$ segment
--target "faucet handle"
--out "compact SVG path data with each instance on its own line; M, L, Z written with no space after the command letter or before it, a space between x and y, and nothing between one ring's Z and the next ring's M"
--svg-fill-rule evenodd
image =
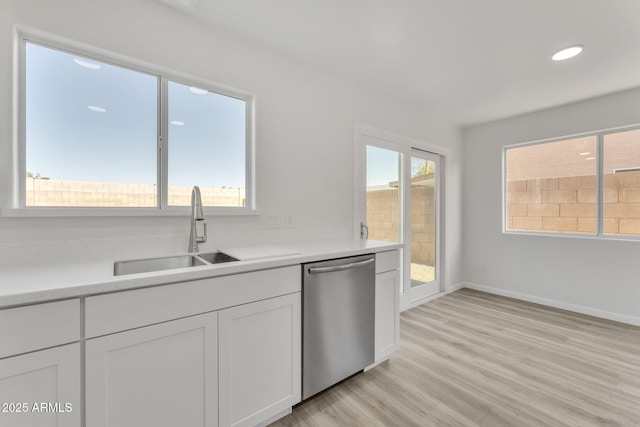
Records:
M197 220L196 223L196 238L198 243L205 243L207 240L207 224L203 219L201 220ZM201 235L198 231L198 226L201 222L203 230L202 234Z

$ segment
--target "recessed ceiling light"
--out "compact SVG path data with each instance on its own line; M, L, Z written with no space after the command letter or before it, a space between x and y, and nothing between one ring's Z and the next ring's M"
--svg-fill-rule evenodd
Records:
M578 154L581 156L583 156L591 154L590 152L582 152Z
M594 160L597 158L595 157L589 157L584 160Z
M179 126L183 126L185 123L182 121L177 120L173 120L170 122L172 125Z
M552 60L556 61L560 61L568 59L573 57L579 54L583 51L583 46L576 45L561 50L557 52L552 56Z
M190 86L190 91L195 94L202 95L207 94L208 92L207 90L192 86L191 88Z
M90 105L92 106L88 106L88 109L92 111L97 112L103 113L107 111L106 109L102 107L96 106Z
M101 65L95 63L80 59L76 58L74 58L74 62L79 65L85 68L89 69L96 70L101 68Z

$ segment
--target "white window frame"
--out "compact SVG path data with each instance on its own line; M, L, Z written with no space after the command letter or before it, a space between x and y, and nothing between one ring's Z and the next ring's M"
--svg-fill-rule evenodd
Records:
M393 151L402 154L404 162L411 159L412 155L417 152L421 154L426 153L439 159L437 163L439 184L435 195L438 208L435 227L437 232L436 255L436 281L440 291L433 296L423 297L418 290L411 293L410 282L410 263L406 257L409 252L405 248L411 236L409 210L403 210L403 226L400 230L402 252L400 269L404 292L400 296L400 311L404 311L437 297L448 288L446 271L447 267L446 248L447 237L446 232L446 220L447 208L446 185L449 180L448 175L447 160L451 154L447 148L377 128L363 123L355 122L354 127L353 145L354 151L354 170L353 239L362 240L360 224L366 222L366 149L368 145ZM402 174L398 177L403 183L403 191L399 196L402 200L402 204L411 198L411 187L405 183L411 182L411 174L410 167L402 167ZM375 142L367 138L374 138Z
M198 77L131 58L125 56L33 30L18 28L15 32L15 41L14 92L14 149L12 197L14 206L0 210L0 216L5 217L62 216L181 216L190 214L190 206L169 206L167 202L168 188L168 176L166 172L168 164L168 122L168 101L167 90L169 81L199 87L215 93L245 101L246 105L245 116L245 193L246 205L242 207L209 206L204 208L206 215L258 215L255 202L255 135L254 130L255 98L252 94ZM30 43L95 60L157 77L158 81L157 179L158 193L158 205L154 207L42 207L26 206L26 103L26 43Z
M640 124L631 125L611 128L533 141L508 145L502 147L502 233L512 235L521 235L563 237L586 239L621 240L628 241L640 241L640 236L628 235L604 234L604 184L603 180L604 176L604 136L611 134L640 129ZM564 141L578 138L593 137L597 137L596 148L596 234L590 234L570 233L564 232L511 230L507 230L507 164L506 153L508 149Z

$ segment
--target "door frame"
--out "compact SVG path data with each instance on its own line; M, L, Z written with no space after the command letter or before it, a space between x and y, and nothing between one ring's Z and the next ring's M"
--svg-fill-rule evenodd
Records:
M438 207L436 228L438 237L436 245L436 273L439 278L439 293L446 291L446 203L447 159L450 154L449 150L443 147L360 123L356 122L354 126L354 174L353 199L354 203L353 234L354 239L360 239L360 222L366 222L366 145L372 145L404 153L403 162L412 156L412 150L414 149L436 155L439 159L439 166ZM406 292L400 295L401 311L417 306L439 295L439 294L423 297L419 296L415 299L403 298ZM410 283L406 278L411 274L406 271L403 253L402 272L402 288L406 290ZM406 185L402 197L404 201L411 187ZM366 144L369 138L377 139L375 144ZM405 182L407 174L409 168L403 167ZM400 230L404 242L406 242L405 230ZM403 217L403 222L407 221Z

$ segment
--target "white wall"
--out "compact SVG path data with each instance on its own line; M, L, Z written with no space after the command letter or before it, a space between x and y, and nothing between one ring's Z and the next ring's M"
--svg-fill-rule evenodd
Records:
M501 178L502 146L511 144L640 123L640 88L543 111L467 128L463 133L464 169L464 206L463 233L464 281L476 285L477 288L628 322L640 325L640 242L583 238L519 235L506 235L501 232L502 183Z
M0 207L11 206L11 175L14 152L11 125L12 118L13 40L14 25L19 25L234 87L256 94L256 157L257 205L261 215L252 217L210 217L210 241L205 248L324 237L350 237L352 232L353 160L353 125L356 121L446 147L451 150L449 192L450 214L446 221L451 231L447 241L448 283L459 283L461 204L460 132L432 112L421 111L274 52L219 28L212 28L153 0L3 0L0 6ZM111 256L114 251L120 256L151 255L155 252L182 250L187 246L188 218L154 218L0 218L0 248L7 254L29 253L35 241L39 251L54 258L65 258L65 253L79 253L87 257ZM264 228L264 215L292 215L294 223L293 228L270 230ZM3 263L16 262L14 256ZM61 247L74 248L65 252Z

